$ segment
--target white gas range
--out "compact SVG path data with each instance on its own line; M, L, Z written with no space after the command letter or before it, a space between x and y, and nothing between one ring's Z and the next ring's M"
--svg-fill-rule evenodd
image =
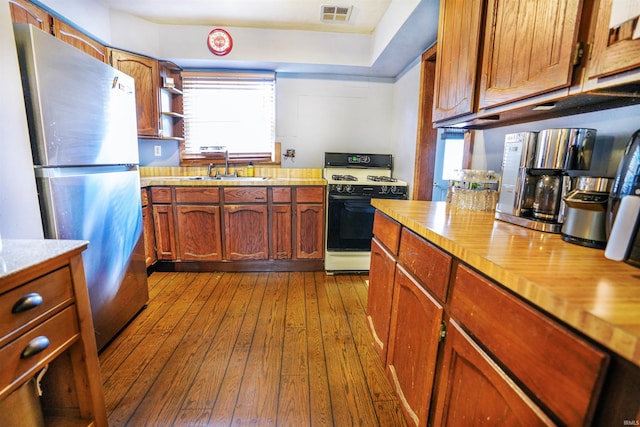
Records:
M371 205L371 198L407 199L407 183L396 179L392 175L393 170L392 155L383 154L325 153L325 161L324 178L328 181L327 202L327 217L325 257L325 269L328 273L345 272L364 272L369 270L371 241L373 233L373 219L375 210Z

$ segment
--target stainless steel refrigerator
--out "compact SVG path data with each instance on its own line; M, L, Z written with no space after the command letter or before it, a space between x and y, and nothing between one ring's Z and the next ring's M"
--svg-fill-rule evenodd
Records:
M82 254L98 348L102 349L146 304L148 296L142 227L134 82L132 78L42 31L29 25L15 23L14 28L24 92L36 181L45 237L57 239L80 239L89 241L88 249Z

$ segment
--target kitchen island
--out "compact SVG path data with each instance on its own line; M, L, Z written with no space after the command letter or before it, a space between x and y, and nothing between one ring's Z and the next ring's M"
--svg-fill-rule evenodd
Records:
M530 230L494 219L494 213L465 210L440 202L377 200L372 201L379 217L374 228L374 243L395 268L395 275L381 270L372 262L369 295L370 300L369 323L375 339L388 336L388 344L380 339L378 349L387 367L387 373L403 403L406 418L421 426L429 419L436 424L475 419L481 413L500 414L507 407L522 422L576 424L621 425L625 422L637 423L640 418L640 276L640 270L627 264L606 260L602 251L566 243L557 235ZM375 299L385 280L395 282L392 308L380 309L382 299ZM459 403L470 399L478 403L460 407ZM380 312L392 318L386 323L380 320ZM426 373L421 377L412 377L419 369ZM481 388L485 397L474 397ZM492 397L489 390L501 390ZM399 243L387 237L392 233ZM380 332L387 323L390 330Z

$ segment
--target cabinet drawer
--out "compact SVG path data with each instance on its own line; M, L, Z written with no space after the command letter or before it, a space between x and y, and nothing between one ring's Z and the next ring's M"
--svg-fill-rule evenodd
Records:
M208 203L215 204L219 203L219 187L203 187L201 188L176 188L175 193L176 203Z
M274 203L291 203L291 187L276 187L272 189L272 199Z
M296 190L296 203L320 203L324 202L324 187L297 187Z
M141 190L141 203L143 207L148 205L149 203L149 198L148 191L146 188Z
M70 302L73 298L73 292L70 272L68 267L63 267L6 293L0 296L0 346L27 330L43 318L51 310L56 307Z
M451 311L453 316L498 360L510 371L550 409L567 425L588 425L608 362L608 356L505 290L464 265L458 265L451 298Z
M373 235L391 251L394 255L398 255L398 249L400 238L401 225L399 223L378 211L376 211L374 215Z
M267 203L267 187L224 187L224 197L225 203L249 203L256 202Z
M443 302L446 298L452 260L451 256L436 247L421 237L405 228L402 228L399 252L399 263L418 278L424 286Z
M151 197L152 203L172 203L172 196L171 187L152 187L151 190Z
M76 312L75 305L64 310L21 336L0 349L0 387L0 396L3 396L11 385L33 375L42 367L70 345L73 341L79 337L79 329ZM45 337L49 342L48 346L41 346L41 351L35 351L30 355L25 354L26 349L41 337Z

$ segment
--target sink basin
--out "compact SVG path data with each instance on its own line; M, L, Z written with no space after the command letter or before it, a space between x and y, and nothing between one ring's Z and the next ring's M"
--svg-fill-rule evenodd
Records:
M187 178L190 180L216 181L266 181L269 177L250 177L228 176L218 176L214 177L202 176L194 176Z

